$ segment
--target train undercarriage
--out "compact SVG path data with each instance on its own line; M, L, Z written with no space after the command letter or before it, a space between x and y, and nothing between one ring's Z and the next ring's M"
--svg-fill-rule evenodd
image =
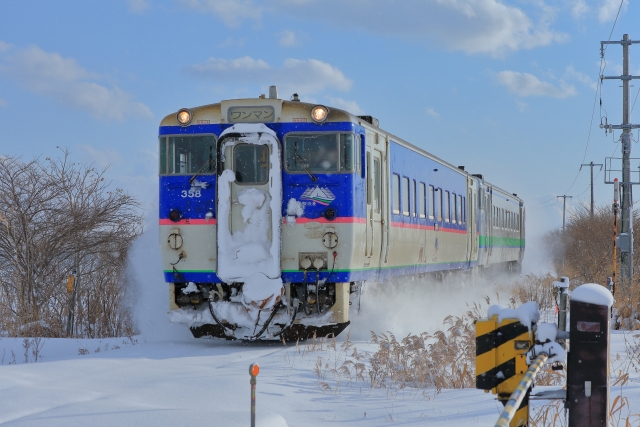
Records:
M244 283L212 283L196 284L192 282L187 284L177 283L172 285L171 302L179 309L170 311L170 318L174 322L187 324L195 338L221 338L229 340L282 340L289 341L302 340L316 336L339 335L349 324L349 306L353 303L359 303L361 283L322 283L318 281L301 283L285 283L280 292L257 302L255 297L245 298Z

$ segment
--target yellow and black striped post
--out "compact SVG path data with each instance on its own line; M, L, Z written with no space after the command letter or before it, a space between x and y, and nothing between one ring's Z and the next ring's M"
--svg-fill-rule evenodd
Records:
M518 319L504 319L498 323L498 316L494 314L493 318L476 320L476 388L486 390L498 395L498 399L505 405L515 390L528 369L526 362L526 353L533 343L533 332L529 330L528 325L522 325ZM528 391L510 424L512 427L528 425Z

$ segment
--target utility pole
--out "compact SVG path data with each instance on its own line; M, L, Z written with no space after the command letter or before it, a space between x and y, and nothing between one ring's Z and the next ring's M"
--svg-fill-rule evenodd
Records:
M594 215L594 195L593 174L593 167L596 166L600 166L600 170L602 170L603 165L601 164L594 164L592 160L589 164L582 164L580 168L581 171L583 166L590 166L591 187L591 196L590 211L590 215L592 219Z
M604 44L622 44L623 56L623 74L619 76L601 76L601 81L605 79L615 79L622 80L623 86L623 112L621 125L607 125L607 130L619 129L623 131L621 137L623 158L622 159L622 175L621 190L622 190L620 207L622 219L620 236L621 242L621 273L620 281L621 285L632 285L633 269L633 203L630 165L631 143L631 129L640 128L640 125L632 125L629 121L629 88L631 79L639 79L640 76L629 76L629 45L640 43L640 41L631 41L628 34L624 34L622 41L601 41L601 57L604 57ZM625 242L622 241L624 235Z
M562 195L564 196L557 196L557 198L563 198L563 234L565 230L565 223L566 205L566 198L572 198L572 196Z

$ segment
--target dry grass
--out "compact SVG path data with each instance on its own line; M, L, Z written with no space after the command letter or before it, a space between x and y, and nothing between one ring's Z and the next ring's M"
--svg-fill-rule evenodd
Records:
M442 389L474 387L475 381L475 333L474 322L480 311L480 305L475 305L462 317L447 316L442 323L447 327L432 334L426 332L416 335L409 335L398 341L393 333L383 334L371 333L373 343L378 345L378 350L371 356L369 373L371 388L392 388L401 389L406 387L421 388L434 388L439 393Z

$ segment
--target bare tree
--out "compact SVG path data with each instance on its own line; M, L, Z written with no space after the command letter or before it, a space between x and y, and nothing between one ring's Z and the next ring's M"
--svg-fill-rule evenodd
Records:
M138 202L130 195L119 189L111 191L109 183L104 177L106 169L101 170L71 162L68 151L63 151L63 157L53 160L48 158L43 162L38 159L28 162L12 157L0 158L0 329L9 335L84 336L111 336L117 333L131 333L131 314L124 310L123 302L126 291L125 271L127 254L131 244L142 231L142 220ZM67 293L67 277L75 272L76 281L71 294Z

